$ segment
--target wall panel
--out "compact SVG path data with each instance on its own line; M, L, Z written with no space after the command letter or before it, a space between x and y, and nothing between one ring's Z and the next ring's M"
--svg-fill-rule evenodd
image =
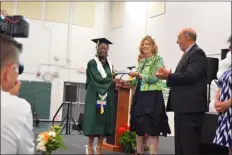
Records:
M1 2L0 5L1 5L1 9L6 11L8 15L13 15L14 13L15 2Z
M93 27L94 26L95 18L95 9L96 5L95 2L76 2L74 3L73 20L73 24L81 26L89 27Z
M111 2L111 28L113 29L118 28L123 26L124 17L125 7L125 3L123 2Z
M45 19L48 21L55 22L64 23L68 23L69 16L70 2L47 2L46 15Z
M150 18L158 16L165 13L165 10L166 2L149 2L148 5L148 15Z
M18 2L18 13L16 14L21 15L22 15L28 18L36 19L41 20L42 18L42 13L43 3L41 2Z

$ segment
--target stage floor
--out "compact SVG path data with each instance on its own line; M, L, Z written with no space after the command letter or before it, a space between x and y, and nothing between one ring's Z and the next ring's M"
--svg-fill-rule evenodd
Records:
M88 144L87 143L87 138L82 135L64 135L63 138L64 136L65 145L69 148L66 150L59 150L53 153L56 154L85 154L85 150L84 145ZM174 154L174 141L173 137L165 137L167 138L161 137L160 139L159 150L159 154ZM123 154L121 153L116 153L110 152L103 150L103 154Z
M53 153L58 154L85 154L85 150L84 146L87 145L88 141L88 138L82 135L75 131L74 131L70 134L72 135L63 135L64 140L65 144L68 148L67 150L59 150ZM160 137L159 150L159 154L174 154L174 137L170 136L171 137ZM40 127L34 129L36 134L44 131L48 129L51 125L51 123L47 123L41 122L40 125ZM103 154L121 154L119 153L108 152L103 150ZM96 138L95 143L97 142L97 139ZM39 152L38 154L40 154Z

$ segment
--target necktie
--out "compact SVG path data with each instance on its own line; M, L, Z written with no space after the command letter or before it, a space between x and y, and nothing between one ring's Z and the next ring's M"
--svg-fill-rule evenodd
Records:
M185 53L184 53L181 58L180 61L179 61L175 71L177 71L178 68L183 59L185 58L187 54Z

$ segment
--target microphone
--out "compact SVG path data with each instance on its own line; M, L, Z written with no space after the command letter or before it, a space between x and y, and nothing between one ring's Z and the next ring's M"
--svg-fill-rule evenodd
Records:
M131 66L127 67L130 71L135 68L137 67L135 66Z

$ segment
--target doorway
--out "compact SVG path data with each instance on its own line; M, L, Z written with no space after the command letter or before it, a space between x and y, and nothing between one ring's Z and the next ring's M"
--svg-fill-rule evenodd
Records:
M76 122L79 118L80 113L84 113L84 107L86 91L85 90L85 83L66 82L64 82L64 83L63 99L63 103L65 103L62 110L62 120L67 114L67 109L68 105L66 104L72 104L72 116L75 121Z

